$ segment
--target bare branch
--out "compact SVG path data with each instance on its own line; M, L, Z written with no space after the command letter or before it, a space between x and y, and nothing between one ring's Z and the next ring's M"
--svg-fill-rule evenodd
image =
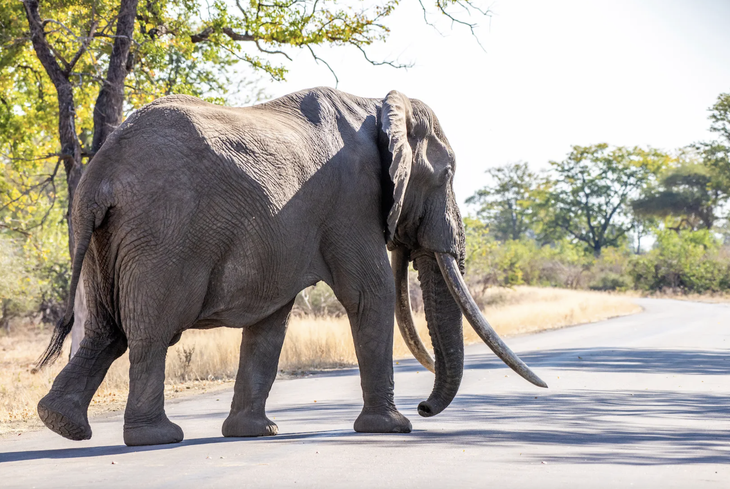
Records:
M29 23L32 43L39 59L57 89L68 81L57 61L49 45L43 30L43 26L38 9L38 0L24 0L24 5Z
M315 61L315 62L319 63L321 61L329 70L335 79L335 88L337 88L339 83L339 80L336 74L330 65L323 59L317 56L313 50L310 45L306 44L305 46L309 51Z
M82 42L82 38L81 38L77 36L66 26L62 23L56 20L52 19L47 19L41 22L43 23L41 24L44 29L47 24L55 24L59 26L78 42Z
M413 63L405 64L398 64L393 62L387 61L375 61L369 58L365 50L359 45L354 42L350 42L350 44L356 47L362 54L365 59L371 64L375 66L380 66L385 65L393 67L398 69L405 68L409 68L413 67Z
M286 53L282 51L276 50L273 51L262 48L259 42L259 40L256 40L255 43L259 51L269 54L279 54L284 56L290 61L292 61L292 58Z
M69 73L74 67L88 47L91 41L98 26L98 21L94 21L90 27L88 36L84 38L79 49L71 60L67 65L66 72Z
M425 6L422 1L423 0L418 0L419 3L422 9L424 23L434 29L437 33L443 37L445 37L443 33L437 28L435 24L431 23L428 19L428 15L427 10Z
M1 155L5 158L10 161L39 161L48 159L56 157L62 159L73 156L69 155L65 155L58 153L51 153L44 156L33 158L22 158L12 157L6 154Z
M63 159L63 157L59 157L58 161L56 164L52 173L47 175L43 180L26 188L16 197L7 201L4 205L0 206L0 210L4 210L10 205L19 201L25 197L31 197L31 203L35 204L41 196L39 195L34 201L31 196L33 191L42 192L49 184L53 186L55 192L55 183L54 183L58 170Z
M53 46L49 44L49 47L52 52L56 58L57 59L61 62L64 67L63 71L65 72L63 73L67 73L70 71L69 66L69 62L65 60L65 59L61 53L56 50Z
M441 1L437 1L436 4L441 13L451 20L453 26L454 23L459 24L465 26L469 28L472 36L482 50L482 51L486 52L485 48L484 48L475 32L475 28L476 28L478 24L466 22L456 18L445 10L444 6Z

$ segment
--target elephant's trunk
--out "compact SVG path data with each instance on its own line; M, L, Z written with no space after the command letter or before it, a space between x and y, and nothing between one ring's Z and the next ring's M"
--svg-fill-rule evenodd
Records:
M457 393L463 375L464 349L461 310L451 294L433 253L422 253L415 260L423 295L424 307L435 356L435 381L432 393L427 400L419 404L418 411L421 416L428 417L438 414L448 406Z

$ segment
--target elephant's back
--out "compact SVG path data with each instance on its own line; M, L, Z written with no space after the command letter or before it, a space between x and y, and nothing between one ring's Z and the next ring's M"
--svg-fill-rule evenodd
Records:
M210 249L201 253L220 257L233 243L243 240L258 248L266 244L255 240L256 236L281 234L294 223L309 219L311 202L305 198L306 205L290 206L291 200L299 200L303 185L318 169L315 152L310 149L309 135L286 117L257 109L237 109L221 107L188 96L174 96L161 99L139 110L115 131L89 165L80 185L80 199L113 209L106 227L113 239L134 242L143 236L147 247L154 248L156 243L186 243L205 242Z

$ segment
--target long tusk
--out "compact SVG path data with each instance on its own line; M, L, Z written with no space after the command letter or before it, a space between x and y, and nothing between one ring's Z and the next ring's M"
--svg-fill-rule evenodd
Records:
M484 317L470 294L457 265L456 261L450 254L436 252L435 256L448 287L451 293L468 321L477 333L493 352L513 370L527 380L537 386L546 388L547 384L543 381L521 360L511 350L500 338Z
M408 272L408 259L407 252L402 248L397 248L391 253L396 290L396 301L395 314L397 323L402 336L406 344L413 355L424 367L435 374L435 364L433 358L423 343L416 329L412 315L410 302Z

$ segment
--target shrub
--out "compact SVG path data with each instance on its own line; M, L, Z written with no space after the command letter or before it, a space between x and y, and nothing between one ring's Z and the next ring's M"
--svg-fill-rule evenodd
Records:
M70 273L70 261L68 257L68 246L62 226L57 226L61 229L48 229L38 233L39 239L14 239L0 234L0 326L9 327L9 321L11 317L27 316L40 311L44 321L54 322L62 312L69 285Z
M41 300L41 287L39 281L24 259L21 246L16 241L0 236L0 279L0 328L9 329L9 322L12 317L23 315L37 308Z
M294 304L293 314L299 316L326 317L338 317L347 314L330 287L323 282L319 282L314 286L308 287L298 294Z
M644 256L636 257L632 262L629 272L633 279L636 288L646 290L678 289L687 292L715 292L727 289L730 285L730 260L725 252L721 249L720 243L707 229L698 231L677 233L673 231L663 231L658 234L654 248Z

